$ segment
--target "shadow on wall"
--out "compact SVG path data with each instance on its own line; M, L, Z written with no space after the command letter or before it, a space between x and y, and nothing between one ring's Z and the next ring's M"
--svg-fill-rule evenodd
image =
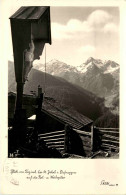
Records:
M102 135L98 129L94 127L93 136L93 150L94 152L100 150L101 148L102 140L101 142Z
M79 134L74 131L71 130L70 137L70 141L69 139L70 143L69 149L70 153L79 155L84 156L86 156L86 154L83 147L83 143L81 138L80 138Z

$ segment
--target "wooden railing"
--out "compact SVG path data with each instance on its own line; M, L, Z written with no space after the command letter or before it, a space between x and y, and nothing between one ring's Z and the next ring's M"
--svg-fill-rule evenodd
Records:
M106 128L96 127L91 129L90 133L83 130L73 129L65 128L65 130L55 131L47 133L39 134L38 136L39 140L43 140L48 147L49 148L55 148L60 151L62 152L75 154L83 156L90 156L92 153L93 152L100 150L106 150L104 151L110 150L110 151L114 150L115 151L119 151L119 129L117 128Z
M65 149L65 130L59 130L61 131L57 131L46 133L40 134L38 135L38 139L41 140L41 139L44 140L45 144L49 147L47 148L55 148L60 151L64 151Z
M47 133L39 134L38 137L39 140L43 140L48 147L49 148L55 148L60 151L67 153L77 154L80 155L89 156L92 151L93 143L93 139L92 134L93 136L92 132L88 132L76 129L73 129L65 128L65 130L56 131Z
M97 132L97 134L100 138L101 145L101 149L106 150L110 150L119 151L119 128L107 128L95 127L94 130L94 135L96 130Z

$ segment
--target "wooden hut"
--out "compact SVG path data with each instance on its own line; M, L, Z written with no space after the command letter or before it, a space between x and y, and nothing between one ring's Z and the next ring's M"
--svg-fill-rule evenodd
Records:
M64 110L58 107L56 107L56 105L51 102L49 98L44 98L41 111L39 114L39 121L37 125L37 129L38 139L40 140L44 140L44 141L48 146L49 147L53 147L59 150L60 151L84 156L88 156L92 153L93 139L93 135L92 131L93 127L93 121L87 117L83 115L72 109L66 109ZM34 128L36 124L36 117L37 99L35 96L31 95L25 95L24 94L23 99L24 104L23 105L27 111L27 127L30 128ZM9 97L8 95L9 101L9 121L11 121L13 116L15 101L15 97L16 97L15 93L9 93Z

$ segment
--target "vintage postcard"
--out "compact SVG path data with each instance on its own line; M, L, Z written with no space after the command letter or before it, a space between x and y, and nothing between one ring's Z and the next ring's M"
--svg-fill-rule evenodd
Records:
M125 24L126 18L126 1L94 1L80 0L64 1L26 0L24 1L14 0L10 2L8 0L2 1L0 6L1 12L1 59L0 70L1 81L0 85L1 93L1 98L0 103L1 107L0 118L1 139L0 156L1 170L0 178L1 182L0 193L3 194L67 194L126 194L126 171L125 167L126 159L126 146L125 139L126 135L125 126L125 101L126 97L125 90L125 60L126 40L125 36L126 30Z

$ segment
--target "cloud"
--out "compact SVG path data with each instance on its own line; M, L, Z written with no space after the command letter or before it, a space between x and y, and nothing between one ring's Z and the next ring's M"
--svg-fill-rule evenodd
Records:
M67 29L72 32L88 32L92 31L91 25L90 27L87 21L86 21L81 22L81 21L74 19L70 19L72 20L68 21L67 25Z
M58 39L69 39L79 35L79 33L88 33L92 31L93 30L92 27L90 27L87 21L82 22L79 20L75 19L71 19L71 21L70 19L66 25L62 25L58 23L52 23L52 34L53 38Z
M75 39L75 40L83 38L84 36L92 33L97 31L102 32L112 32L112 29L114 32L118 32L116 30L116 25L110 21L112 21L112 14L111 16L108 12L101 10L95 10L88 16L87 20L81 21L77 19L71 19L66 23L68 24L64 25L57 23L52 23L52 37L55 39Z
M95 51L95 47L91 45L88 45L80 47L78 51L82 53L94 53Z
M109 23L105 25L103 29L103 32L106 33L117 33L119 31L119 27L115 24L113 23Z
M67 30L65 25L62 25L58 23L52 23L51 32L52 30L52 37L55 39L68 39L69 38L69 34L68 36L66 29Z
M98 27L96 26L101 26L105 24L112 19L112 17L108 12L101 10L96 10L90 14L87 20L90 25L93 26Z

